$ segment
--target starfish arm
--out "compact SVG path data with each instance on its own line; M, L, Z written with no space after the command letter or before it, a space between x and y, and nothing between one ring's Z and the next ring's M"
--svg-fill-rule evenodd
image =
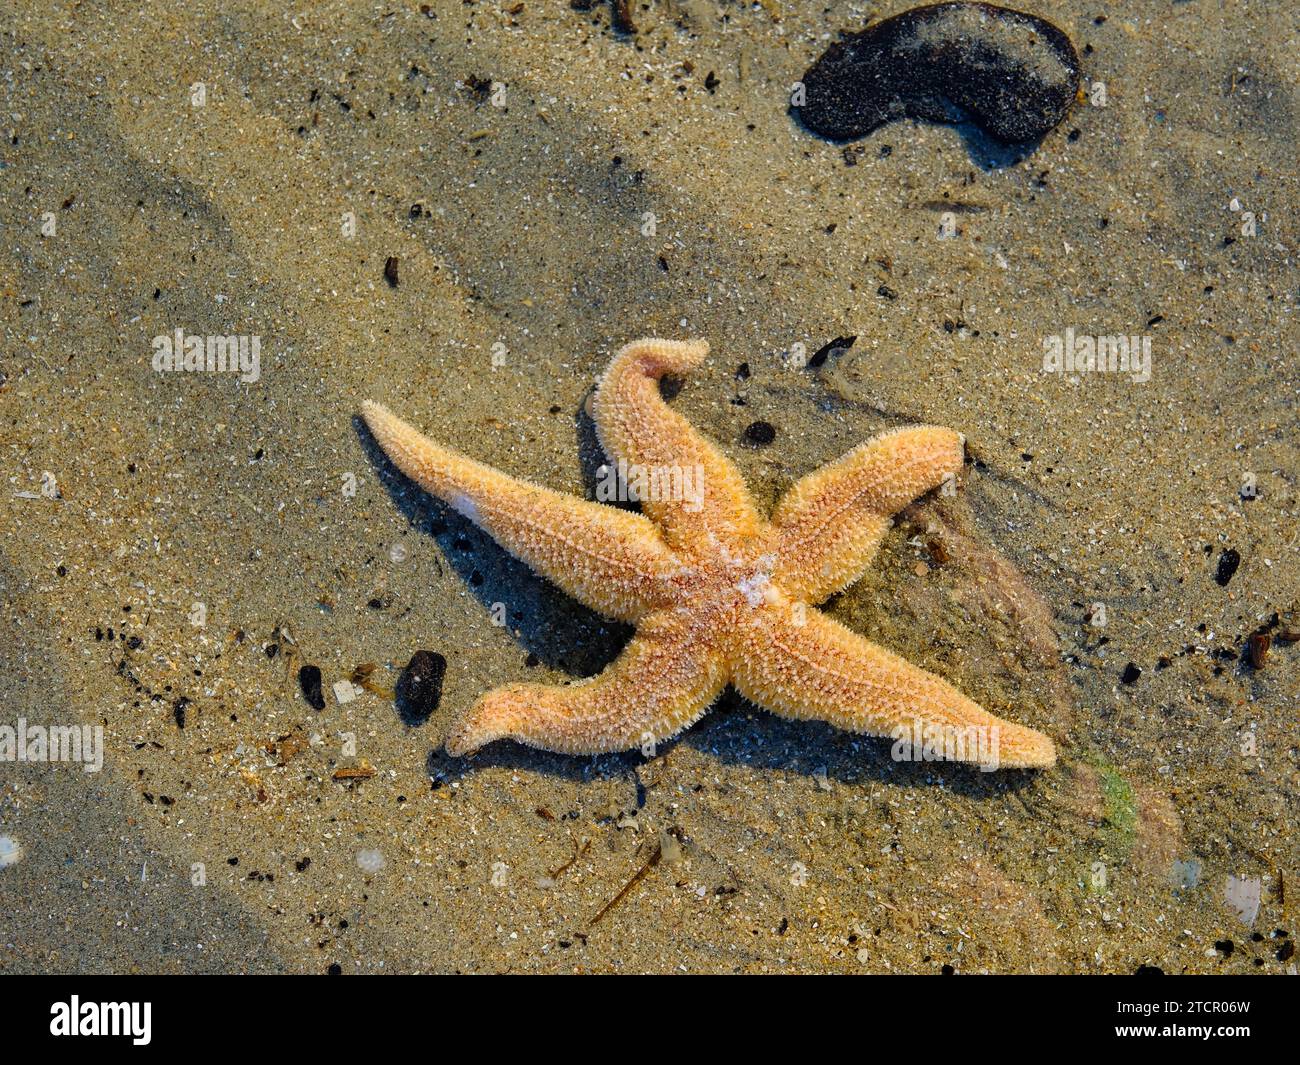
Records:
M363 404L364 419L384 451L404 473L490 534L503 548L574 597L612 618L634 622L651 609L662 605L681 566L650 521L640 515L553 491L509 476L435 443L378 403Z
M848 452L837 461L817 469L797 482L780 500L771 521L778 531L777 564L773 576L792 597L816 603L855 582L866 569L897 510L962 469L964 438L949 429L921 425L882 434Z
M707 342L643 339L623 346L601 378L591 406L600 443L612 460L621 459L660 486L676 483L692 488L692 492L651 492L647 495L686 495L686 498L641 498L642 510L662 528L667 542L677 547L715 538L752 536L761 526L740 472L718 449L664 402L659 390L659 379L666 374L683 375L700 364L709 350Z
M1045 768L1056 764L1056 749L1051 739L1035 730L993 716L945 681L870 642L814 609L793 613L787 608L765 610L740 636L740 646L733 656L733 683L747 698L785 717L823 720L845 730L879 736L917 737L917 742L949 742L954 759L1008 768Z
M619 657L597 676L566 685L514 684L495 689L478 700L456 723L445 744L449 755L464 756L497 739L508 738L542 749L569 754L593 754L626 750L666 740L700 719L728 680L722 655L691 639L684 617L674 612L661 612L645 619Z

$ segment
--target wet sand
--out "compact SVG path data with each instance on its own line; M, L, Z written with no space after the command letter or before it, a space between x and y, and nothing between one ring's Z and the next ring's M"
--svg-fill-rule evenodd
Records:
M1087 98L1019 162L961 128L896 121L846 150L807 134L788 114L788 89L839 30L861 28L864 6L664 0L635 11L636 35L614 33L609 12L525 3L321 4L297 14L245 3L17 9L4 14L0 442L6 473L0 541L0 720L102 726L105 769L0 763L0 827L23 851L0 875L0 970L30 971L893 972L1284 972L1296 964L1299 645L1280 638L1297 619L1296 26L1279 7L1223 14L1192 4L1035 4L1080 50ZM888 743L779 719L728 693L702 722L654 756L562 757L501 743L466 763L440 751L449 721L492 685L594 674L628 636L511 561L488 537L395 473L358 422L359 403L375 398L443 441L515 475L588 496L600 458L583 401L614 350L642 335L708 338L713 354L671 402L734 457L764 507L801 475L884 428L929 421L964 432L971 455L956 499L928 499L901 517L867 577L826 608L846 624L948 679L991 710L1052 735L1063 760L1039 775L890 761ZM1150 337L1151 375L1044 373L1044 338L1075 335ZM260 337L259 374L155 371L153 340L176 332ZM421 647L447 658L441 705L427 724L408 727L384 692ZM1259 910L1244 916L1224 896L1230 878L1258 882ZM296 677L304 663L321 668L326 708L309 707ZM789 353L857 338L818 367L789 366ZM341 703L333 686L367 663L372 689ZM598 919L669 834L677 843ZM1272 646L1258 669L1245 659L1248 638L1267 630ZM776 427L770 445L746 442L753 421Z

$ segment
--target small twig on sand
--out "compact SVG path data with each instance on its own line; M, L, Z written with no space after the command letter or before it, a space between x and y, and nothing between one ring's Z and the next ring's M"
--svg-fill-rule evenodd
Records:
M592 918L589 927L593 926L626 897L629 893L660 861L662 857L662 846L656 842L653 852L649 858L614 897Z

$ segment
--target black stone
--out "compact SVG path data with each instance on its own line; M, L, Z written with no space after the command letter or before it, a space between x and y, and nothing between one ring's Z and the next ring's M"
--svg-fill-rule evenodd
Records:
M1007 144L1039 140L1064 118L1079 89L1080 59L1067 35L1048 21L1022 12L983 3L944 3L910 9L832 44L803 76L804 103L793 108L808 130L835 141L854 140L895 119L906 117L952 123L970 120L994 138Z
M301 667L298 674L300 686L305 699L312 708L318 711L325 709L325 700L322 691L322 675L319 666L309 664Z
M1215 581L1221 586L1226 586L1235 574L1240 564L1241 558L1240 553L1235 549L1229 548L1222 551L1218 560Z
M426 650L417 650L399 679L396 688L396 705L399 715L407 725L416 726L424 724L440 704L443 681L447 665L445 657L440 654Z
M819 367L824 364L830 355L846 351L851 348L856 341L857 336L850 336L838 337L826 343L815 352L808 361L807 366L812 367Z

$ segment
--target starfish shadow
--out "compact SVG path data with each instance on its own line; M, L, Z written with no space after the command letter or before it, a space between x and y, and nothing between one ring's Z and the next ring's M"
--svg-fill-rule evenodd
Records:
M648 761L638 750L590 756L559 754L529 747L512 741L502 741L488 746L467 759L450 757L442 747L431 749L426 760L426 771L435 789L449 782L464 780L490 768L505 768L516 772L521 771L576 783L588 783L593 780L635 777L640 767Z
M973 799L989 799L1033 787L1033 772L983 772L969 765L943 762L894 762L890 756L891 740L853 735L821 722L790 721L769 713L728 687L699 722L678 736L660 743L650 759L637 750L593 756L560 755L509 742L492 744L469 759L450 758L441 748L430 751L425 767L434 787L465 779L491 768L522 770L575 783L587 783L594 779L637 778L640 767L664 756L681 744L722 763L802 776L811 781L820 777L840 785L882 784L897 788L937 787Z
M589 392L573 417L573 428L583 483L589 490L586 498L594 498L596 484L600 478L600 470L609 460L600 444L594 420L587 411L587 402L594 393L594 387ZM634 504L615 503L625 509L640 511L639 507Z
M729 686L702 720L680 737L680 742L706 752L718 761L750 768L799 774L810 779L821 777L842 785L884 784L894 787L939 787L971 798L988 798L1032 786L1033 773L1007 771L983 772L974 766L950 762L895 762L890 756L890 739L851 734L819 721L796 721L782 718L753 703Z

